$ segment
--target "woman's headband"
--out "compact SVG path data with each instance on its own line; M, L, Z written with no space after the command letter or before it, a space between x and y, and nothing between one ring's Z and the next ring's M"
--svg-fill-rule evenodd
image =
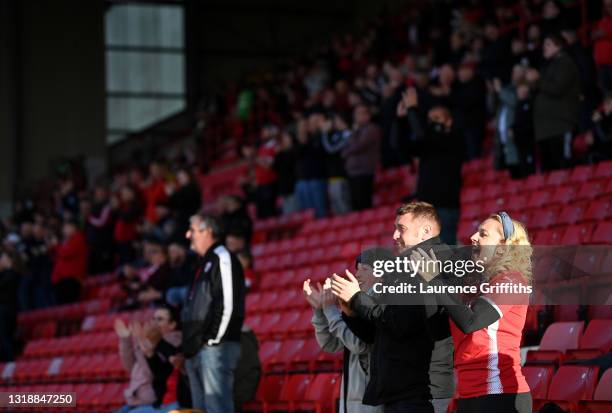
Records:
M510 217L507 213L502 211L497 214L500 217L503 229L504 240L508 240L514 233L514 225L511 218Z

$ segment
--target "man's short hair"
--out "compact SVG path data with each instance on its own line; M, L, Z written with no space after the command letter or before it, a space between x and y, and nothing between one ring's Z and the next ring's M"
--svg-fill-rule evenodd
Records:
M401 205L396 211L396 216L402 216L409 213L413 215L413 219L419 218L420 219L425 219L434 222L441 230L441 222L439 217L434 206L426 202L418 201L407 203Z
M197 220L199 224L199 229L201 230L210 229L212 234L213 238L217 240L221 239L223 235L223 230L220 221L216 218L210 215L209 215L199 213L192 216L190 220Z

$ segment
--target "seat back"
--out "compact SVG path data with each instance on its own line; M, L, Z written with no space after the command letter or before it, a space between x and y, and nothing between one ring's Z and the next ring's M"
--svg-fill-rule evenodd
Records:
M612 320L591 320L580 342L580 349L598 349L607 352L612 348Z
M578 348L580 338L584 328L584 322L580 321L573 322L557 322L550 325L545 332L540 344L540 350L555 350L563 352L568 349Z
M599 368L595 366L562 365L553 378L549 390L548 399L553 400L573 401L588 400L592 399L596 384Z
M547 399L549 388L554 372L553 366L524 366L522 369L524 375L530 388L533 399Z

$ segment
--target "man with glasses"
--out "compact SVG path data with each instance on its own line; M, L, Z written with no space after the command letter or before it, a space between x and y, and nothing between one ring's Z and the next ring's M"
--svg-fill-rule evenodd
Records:
M242 267L236 256L221 243L221 231L219 222L213 217L198 214L192 217L186 236L191 242L191 249L201 257L201 262L192 281L182 313L183 331L183 351L186 358L186 366L189 378L192 398L194 408L211 413L226 413L234 411L233 396L234 373L240 354L240 340L245 308L245 285Z

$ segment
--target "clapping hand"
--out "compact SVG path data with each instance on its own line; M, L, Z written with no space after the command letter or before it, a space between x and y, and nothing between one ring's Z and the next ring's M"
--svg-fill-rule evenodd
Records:
M354 295L360 292L360 288L358 280L354 276L348 269L345 271L347 278L344 278L336 274L332 275L332 280L331 287L333 294L341 300L348 303Z
M119 338L126 338L130 337L131 333L130 327L129 329L121 318L117 318L114 323L114 327L115 331Z
M320 296L320 303L322 309L329 307L336 305L337 299L332 292L331 287L331 279L327 278L325 282L322 290Z
M304 295L307 301L313 309L321 309L321 299L322 287L320 283L317 283L312 289L311 284L311 280L307 279L303 284L303 289Z

